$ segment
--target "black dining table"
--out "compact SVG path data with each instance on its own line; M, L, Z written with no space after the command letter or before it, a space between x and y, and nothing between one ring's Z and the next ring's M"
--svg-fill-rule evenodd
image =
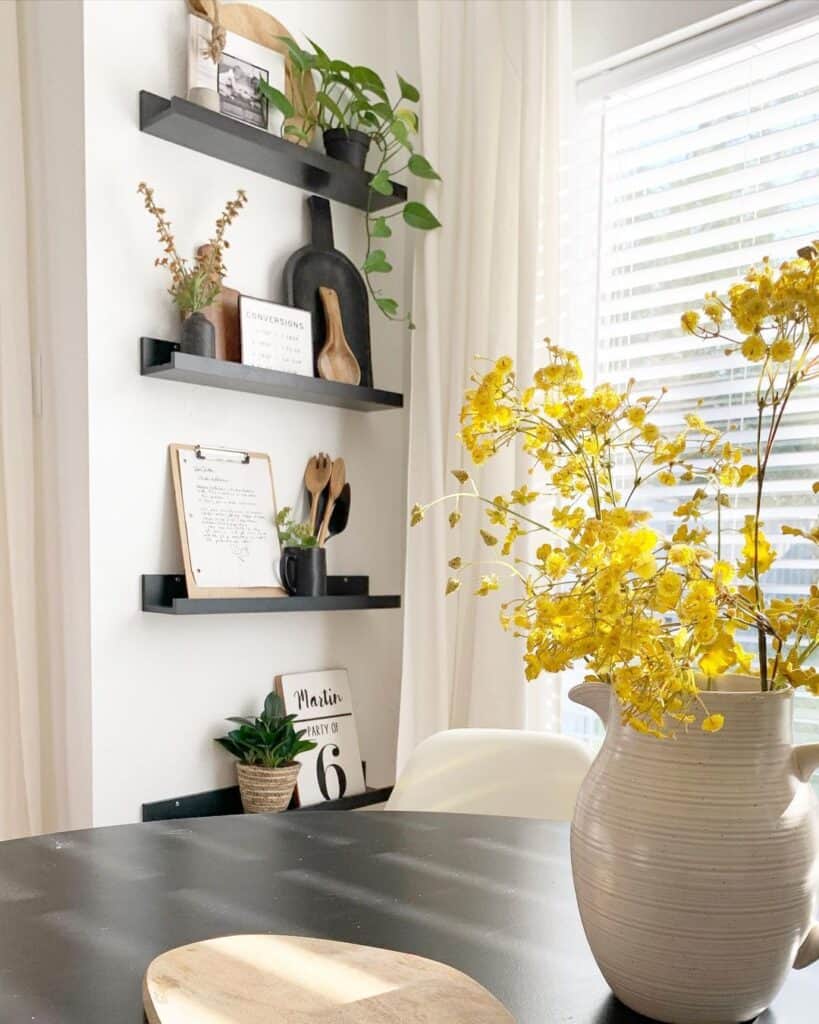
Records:
M207 938L244 932L307 935L401 950L447 963L474 977L504 1003L519 1024L631 1024L646 1020L618 1003L609 992L585 941L572 888L567 824L486 816L427 813L317 811L296 814L227 816L91 829L0 843L0 1023L5 1024L142 1024L141 980L150 961L165 950ZM773 1006L758 1019L761 1024L815 1024L819 1018L819 966L792 974Z

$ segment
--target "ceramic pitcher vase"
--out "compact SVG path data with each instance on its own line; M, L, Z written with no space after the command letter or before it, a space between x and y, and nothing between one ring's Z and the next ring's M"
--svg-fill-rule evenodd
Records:
M606 724L606 739L580 790L572 823L571 848L574 884L584 930L598 966L617 998L640 1014L669 1024L735 1024L753 1019L771 1003L792 967L803 968L819 958L819 927L813 921L819 866L819 822L809 778L819 764L819 744L796 747L792 744L792 691L742 692L727 678L717 691L702 694L710 713L723 713L726 722L719 733L705 733L696 725L665 741L641 734L621 723L618 704L607 685L585 683L572 689L570 698L593 709Z

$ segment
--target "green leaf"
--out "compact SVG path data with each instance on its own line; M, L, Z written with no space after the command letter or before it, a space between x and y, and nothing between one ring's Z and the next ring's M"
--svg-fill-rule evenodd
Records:
M441 180L439 175L424 156L416 153L411 156L408 163L408 169L414 175L426 179L430 179Z
M284 707L282 699L274 689L267 696L264 703L264 716L269 719L275 719L281 717L284 711Z
M323 67L329 69L331 66L331 60L326 52L308 36L307 39L315 52L317 59L316 63L317 67Z
M413 111L406 108L402 108L396 111L396 117L406 124L409 130L415 133L418 133L419 122L417 114Z
M399 307L397 301L391 298L377 298L376 303L380 310L389 317L392 317L396 315Z
M387 98L386 88L383 81L377 73L371 69L365 66L356 66L351 69L350 75L353 81L361 87L378 95L385 99Z
M379 238L388 238L392 236L392 230L384 217L379 217L373 221L371 231L372 237Z
M295 112L294 106L284 93L267 82L260 79L258 82L258 90L260 94L274 105L286 118L294 116Z
M378 103L372 104L372 110L383 120L390 123L393 119L393 111L387 102L380 102Z
M402 98L412 102L418 102L420 99L420 94L418 89L410 83L405 80L400 74L397 74L397 78L399 83L400 91Z
M338 74L350 74L353 70L352 66L347 62L340 60L332 60L330 63L330 70Z
M391 124L389 130L402 146L409 149L412 149L409 139L409 131L406 124L398 119L394 119Z
M278 36L277 39L287 47L291 61L298 70L302 72L306 70L309 65L308 59L310 55L300 47L298 43L289 36Z
M389 196L393 194L393 187L386 170L382 170L373 176L369 183L369 188L382 195Z
M422 230L430 230L441 226L440 222L424 204L413 201L405 203L402 213L404 221L411 227Z
M344 115L341 109L335 101L326 92L320 91L316 93L316 100L319 105L330 112L336 119L340 127L345 127L346 123Z
M388 273L393 269L391 264L387 260L384 250L377 249L372 251L366 259L362 267L364 273Z

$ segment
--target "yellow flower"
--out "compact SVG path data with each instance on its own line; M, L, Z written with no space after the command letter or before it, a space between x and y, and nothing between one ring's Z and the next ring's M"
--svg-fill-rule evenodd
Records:
M684 331L689 334L694 334L699 322L699 314L695 311L688 310L681 316L681 326Z
M654 423L644 423L641 431L641 435L646 442L653 443L660 437L660 430Z
M513 366L513 361L510 356L504 355L497 360L495 364L495 369L500 373L505 375L509 373Z
M463 561L461 556L456 556L449 560L448 565L451 569L456 570L460 569L463 565Z
M727 584L733 579L735 572L734 566L723 560L719 560L714 563L713 570L713 576L716 583L723 586Z
M664 570L657 578L658 610L663 612L671 610L676 607L680 597L682 588L682 576L673 570Z
M792 341L786 338L778 338L772 345L770 351L771 357L775 362L782 363L790 361L794 354L795 349Z
M486 575L481 577L479 588L475 592L476 596L487 596L489 592L499 589L499 581L497 575L493 574L491 575Z
M703 731L711 733L720 731L724 725L724 717L722 714L717 713L711 714L704 718L701 725Z
M460 588L461 582L458 578L454 577L450 577L447 581L445 592L446 597Z
M498 542L498 538L492 534L485 530L481 529L480 532L481 537L487 546L495 546Z
M453 477L462 485L466 483L469 479L469 474L463 470L459 469L457 470L452 470L451 472Z
M742 355L750 362L759 362L764 358L767 352L767 347L762 337L758 334L754 333L745 338L741 346Z
M646 414L646 410L640 406L633 406L627 410L626 417L633 426L641 426L645 420Z
M421 504L415 503L411 510L410 525L414 526L418 524L424 519L425 509Z
M674 474L674 473L668 470L664 470L658 474L657 481L666 486L673 486L677 483L677 479Z
M454 528L458 523L461 520L462 516L460 512L456 510L453 510L448 517L448 521L451 528Z

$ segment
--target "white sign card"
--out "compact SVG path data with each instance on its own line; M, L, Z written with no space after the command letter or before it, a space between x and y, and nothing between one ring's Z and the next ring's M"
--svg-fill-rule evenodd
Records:
M311 317L308 311L242 295L239 298L239 311L242 363L273 370L313 377L313 355Z
M207 47L210 41L212 28L209 22L189 13L188 74L188 89L205 88L218 92L220 112L243 122L279 134L283 121L283 115L258 92L258 81L262 80L285 93L285 61L283 55L232 32L227 32L223 55L217 67L207 54Z
M297 785L299 803L305 806L365 792L365 784L347 671L342 669L288 674L276 678L287 714L297 714L296 729L306 729L304 738L316 742L316 748L300 755L298 759L302 766Z
M244 456L240 453L220 453L218 449L181 449L177 451L180 487L192 574L197 588L271 588L280 586L278 571L280 550L270 465L266 457Z

